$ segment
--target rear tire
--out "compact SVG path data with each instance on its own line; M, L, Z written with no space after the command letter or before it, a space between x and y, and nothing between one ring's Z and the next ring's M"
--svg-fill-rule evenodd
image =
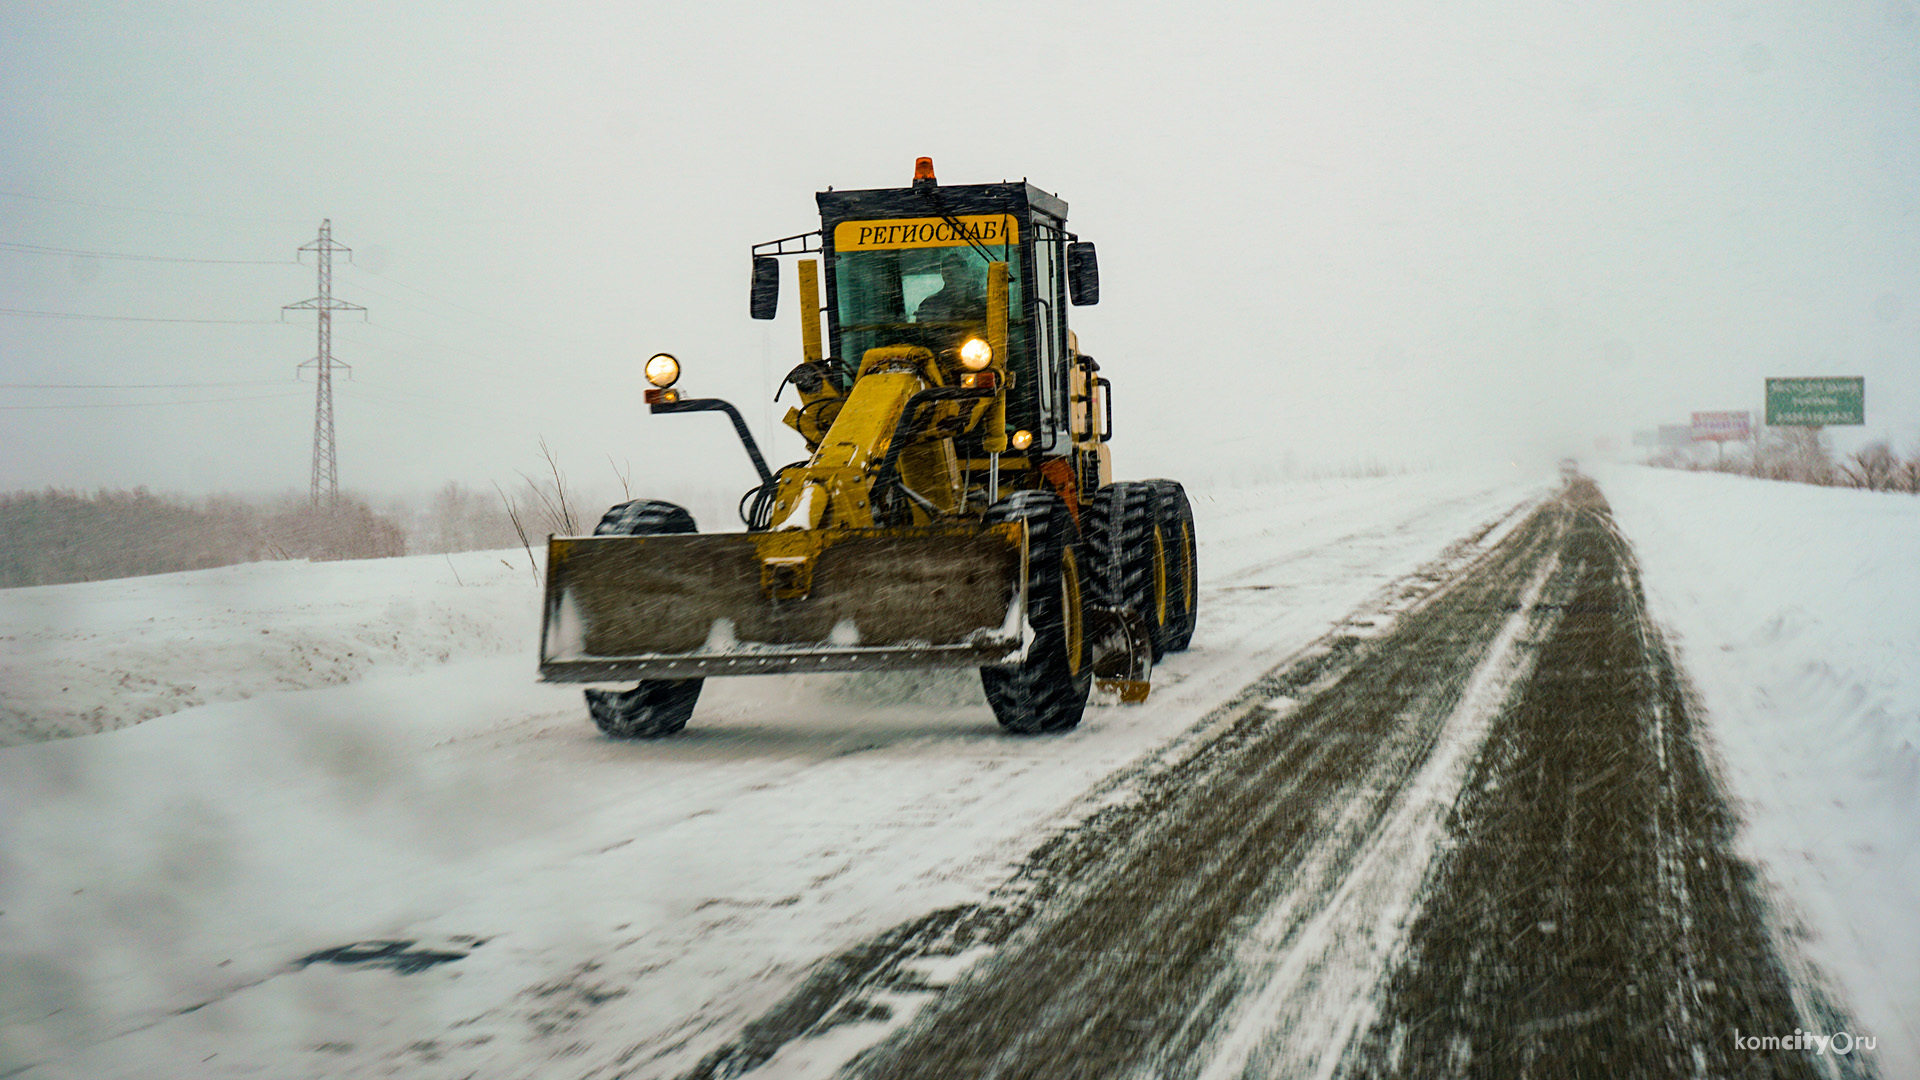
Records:
M1163 636L1159 631L1155 636L1156 651L1177 652L1186 650L1190 645L1197 621L1198 579L1196 533L1191 505L1182 485L1173 480L1155 479L1144 483L1155 491L1156 513L1166 545L1168 613Z
M1169 534L1159 508L1161 494L1151 483L1121 482L1102 487L1088 501L1082 515L1086 538L1087 564L1092 600L1101 606L1137 612L1148 629L1155 663L1167 652L1173 613L1173 558L1178 532Z
M1022 664L981 669L982 687L1001 727L1015 734L1035 734L1070 730L1081 721L1093 680L1091 659L1085 632L1085 584L1082 574L1082 551L1076 527L1064 502L1052 492L1019 491L988 510L987 522L1025 521L1029 537L1027 620L1035 633Z
M600 730L613 738L656 738L676 733L685 728L703 687L703 679L680 680L641 680L633 689L624 691L588 689L584 692L590 716ZM626 536L688 534L698 531L691 513L675 504L654 500L635 500L610 507L594 530L595 536Z

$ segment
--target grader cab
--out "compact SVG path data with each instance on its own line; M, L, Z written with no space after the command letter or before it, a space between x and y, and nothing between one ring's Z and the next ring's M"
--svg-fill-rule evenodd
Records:
M607 734L653 738L685 727L707 676L944 667L975 667L1000 725L1019 734L1064 730L1079 723L1095 680L1123 701L1146 697L1151 663L1191 641L1197 596L1192 509L1173 480L1112 481L1110 385L1068 326L1068 309L1100 297L1095 247L1066 230L1066 203L1026 182L941 187L924 157L909 188L819 192L820 229L754 246L750 314L760 320L776 316L783 258L796 259L802 359L786 376L799 397L784 420L805 441L808 458L772 471L736 408L723 400L682 396L678 358L663 352L648 360L646 399L654 413L718 411L729 416L762 480L740 500L745 532L701 533L685 508L642 499L611 507L590 537L550 537L540 667L546 682L639 681L631 690L587 689L589 714Z

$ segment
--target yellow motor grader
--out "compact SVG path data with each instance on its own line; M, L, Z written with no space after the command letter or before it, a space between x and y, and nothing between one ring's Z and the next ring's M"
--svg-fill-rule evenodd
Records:
M639 682L631 690L587 689L590 717L611 737L659 737L684 728L707 676L974 666L1000 725L1017 734L1062 731L1078 724L1096 679L1123 701L1145 698L1152 661L1190 643L1197 598L1192 508L1178 482L1111 480L1109 383L1068 326L1068 307L1098 302L1096 248L1065 229L1066 203L1026 182L942 187L923 157L908 188L818 192L819 230L754 246L750 309L757 320L776 316L783 257L796 257L803 360L785 376L799 397L784 419L806 443L808 459L771 470L736 408L723 400L682 396L679 360L665 352L648 359L646 399L653 413L717 411L729 416L762 480L740 500L745 532L700 533L685 508L649 499L611 507L590 537L550 537L539 670L547 682Z

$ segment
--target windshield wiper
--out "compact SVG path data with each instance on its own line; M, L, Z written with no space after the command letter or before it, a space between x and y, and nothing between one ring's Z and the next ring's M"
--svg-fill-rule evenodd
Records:
M996 261L990 251L976 239L968 229L948 208L939 194L937 188L929 186L924 188L917 188L917 193L929 199L933 204L936 214L949 225L988 263Z

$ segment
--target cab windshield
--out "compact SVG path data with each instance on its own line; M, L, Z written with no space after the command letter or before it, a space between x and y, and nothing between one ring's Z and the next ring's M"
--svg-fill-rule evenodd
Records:
M856 366L869 348L888 345L919 345L944 358L968 337L984 333L987 259L971 245L851 251L836 254L835 275L842 354ZM1017 356L1021 351L1011 340L1022 337L1019 254L1016 246L986 248L993 258L1009 262L1009 345Z

